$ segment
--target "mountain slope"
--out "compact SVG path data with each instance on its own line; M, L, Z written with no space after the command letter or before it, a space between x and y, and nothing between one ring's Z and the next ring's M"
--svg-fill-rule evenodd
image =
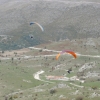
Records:
M97 37L99 36L100 26L100 17L99 19L100 13L100 6L99 1L87 0L89 1L81 0L83 1L75 0L70 0L72 1L64 0L57 0L59 1L53 0L55 1L49 0L25 0L19 0L15 1L11 0L7 0L3 1L1 0L0 3L0 34L3 35L8 35L13 37L11 39L7 38L7 39L0 43L1 49L14 49L21 48L29 46L35 45L49 41L53 41L51 40L57 41L68 38L71 39L80 38L84 38L96 36ZM33 21L40 23L43 27L44 28L44 32L41 31L40 28L35 25L31 26L28 24L31 22L35 22ZM32 40L29 36L29 35L33 35L34 38Z

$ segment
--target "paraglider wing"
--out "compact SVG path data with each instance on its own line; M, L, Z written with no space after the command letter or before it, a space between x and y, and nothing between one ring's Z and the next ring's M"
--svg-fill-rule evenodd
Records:
M43 27L38 23L35 23L42 29L40 30L44 31Z
M77 58L77 54L76 56L75 52L69 50L65 50L63 51L58 54L57 53L56 60L58 60L59 56L64 53L65 53L65 52L70 54L75 58Z
M31 22L30 25L35 24L36 24L40 27L43 32L44 30L43 28L39 23L35 22Z
M30 23L30 25L34 24L36 23Z
M60 55L60 52L59 54L57 54L56 59L57 61Z
M77 57L75 53L75 52L68 50L65 51L65 52L70 54L73 55L74 59L75 58Z

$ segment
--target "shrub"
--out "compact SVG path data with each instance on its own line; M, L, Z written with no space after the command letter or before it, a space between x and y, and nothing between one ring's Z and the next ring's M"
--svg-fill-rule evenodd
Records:
M97 89L97 86L92 86L92 89L95 90Z
M39 52L42 52L44 50L40 49Z
M57 92L57 90L55 89L51 89L50 92L50 94L53 94Z

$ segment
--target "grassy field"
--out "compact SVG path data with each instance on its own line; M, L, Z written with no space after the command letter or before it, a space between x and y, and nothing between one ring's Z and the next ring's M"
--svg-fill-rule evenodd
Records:
M78 48L78 52L84 55L77 56L77 59L72 59L74 58L70 55L64 54L66 55L61 55L58 60L55 60L56 52L47 51L43 51L45 46L48 49L52 50L56 50L60 51L62 47L63 48L66 49L69 47L65 48L66 42L68 43L68 40L64 41L63 41L56 43L51 43L48 47L48 43L43 46L42 47L42 51L34 49L28 49L16 51L10 51L10 52L10 56L7 56L10 59L4 59L9 53L7 50L7 52L5 51L2 55L5 57L1 57L0 64L0 77L1 75L0 82L0 91L1 89L0 96L0 100L4 100L6 97L10 100L59 100L81 100L78 98L83 98L83 100L99 100L100 96L100 85L99 83L100 79L99 75L100 71L100 62L99 64L100 58L98 57L94 57L95 55L99 55L99 51L97 54L97 52L91 53L96 49L92 48L92 52L88 52L90 56L86 56L86 51L83 52L85 53L80 52L81 48ZM79 80L72 81L72 80L66 81L68 80L50 80L46 79L46 76L51 76L49 75L56 76L62 76L70 78L74 76L76 76ZM44 73L40 74L40 79L44 80L42 81L34 79L34 74L35 74L43 69ZM66 71L70 69L72 69L71 73L70 74ZM69 48L74 48L72 43ZM37 47L41 48L41 45L37 46ZM93 77L92 74L93 74L97 75ZM81 83L82 80L84 80L84 83ZM89 48L87 48L87 51L89 51ZM55 90L52 93L51 90ZM50 56L45 56L47 55L52 55ZM91 73L91 77L89 76ZM82 45L84 44L79 44Z

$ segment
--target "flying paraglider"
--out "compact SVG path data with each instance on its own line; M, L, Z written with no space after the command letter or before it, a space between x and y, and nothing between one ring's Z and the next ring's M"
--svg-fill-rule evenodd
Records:
M40 28L43 32L44 30L43 28L39 23L35 22L31 22L30 25L35 24L37 24Z
M58 58L59 58L61 54L65 53L69 53L70 54L75 58L77 58L77 54L76 56L75 52L69 50L65 50L63 51L58 54L57 53L56 60L58 60Z
M32 40L34 37L31 33L29 36Z

